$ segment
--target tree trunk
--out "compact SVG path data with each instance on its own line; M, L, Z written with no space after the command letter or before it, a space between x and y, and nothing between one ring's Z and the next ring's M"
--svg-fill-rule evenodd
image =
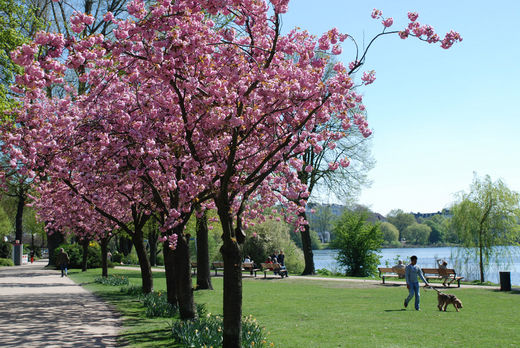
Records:
M481 283L484 283L485 279L484 278L484 271L483 254L483 250L482 233L483 235L482 227L479 232L479 259L480 275Z
M150 257L149 255L151 267L152 266L156 266L157 264L157 248L158 234L157 227L154 219L153 222L151 226L148 237L149 246L150 246L149 251Z
M85 272L87 269L88 254L89 240L85 239L84 238L81 242L82 248L82 272Z
M128 256L130 254L132 247L132 240L127 238L123 236L122 235L119 239L119 250L124 256Z
M145 294L153 292L153 279L151 267L146 250L144 243L143 235L143 231L136 229L132 237L132 241L136 251L139 261L141 271L142 283L142 289Z
M304 231L300 231L302 242L302 246L304 257L305 263L305 267L302 275L315 275L315 269L313 257L311 237L310 236L310 227L308 224L304 226ZM307 220L306 213L307 212L303 212L298 214L306 220Z
M175 271L173 253L168 246L168 242L163 242L163 251L165 271L166 282L167 292L167 297L168 303L173 305L178 306L178 299L176 287L175 276Z
M231 237L234 236L233 229L233 224L229 213L229 209L218 207L221 222L223 230L223 245L220 250L224 261L223 308L224 325L223 336L223 348L241 348L241 339L242 325L241 321L242 313L242 283L241 260L241 255L238 243Z
M201 218L197 217L196 228L197 238L196 242L197 248L197 290L206 289L214 290L213 289L211 281L209 253L208 237L207 214L205 210Z
M194 302L193 293L193 289L191 277L191 269L189 247L189 235L185 236L182 232L182 227L180 232L178 230L178 236L177 245L173 253L175 282L177 295L178 299L180 319L183 320L188 320L195 319L197 315Z
M107 238L103 238L105 239L101 239L101 244L100 242L101 250L102 272L102 277L108 277L108 245L109 239Z
M25 193L21 188L17 195L18 200L17 205L17 210L15 218L15 240L19 240L19 243L23 244L23 215L26 196L25 198Z
M57 231L51 231L54 232L50 235L48 231L47 239L47 243L49 256L49 261L48 266L54 266L56 265L54 252L59 246L59 245L63 243L64 239L63 235Z

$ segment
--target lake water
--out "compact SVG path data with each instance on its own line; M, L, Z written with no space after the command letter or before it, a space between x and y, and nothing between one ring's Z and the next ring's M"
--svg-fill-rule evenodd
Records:
M480 279L478 261L474 260L463 260L462 253L462 248L452 247L439 247L437 248L386 248L381 250L380 267L390 267L396 264L396 259L401 259L408 262L410 256L415 255L418 257L418 265L425 268L437 268L436 259L445 259L448 263L448 268L454 268L459 276L464 276L466 280ZM500 247L496 249L499 251L499 266L495 261L485 268L485 280L500 284L499 272L504 271L511 272L511 283L514 285L520 285L520 247ZM313 250L314 257L315 269L327 269L332 271L343 272L335 259L337 252L336 250ZM510 253L513 257L505 257Z

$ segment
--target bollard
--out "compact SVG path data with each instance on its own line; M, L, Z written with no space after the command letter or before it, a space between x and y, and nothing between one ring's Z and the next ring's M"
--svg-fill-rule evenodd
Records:
M499 272L500 276L500 291L511 291L511 281L510 272Z

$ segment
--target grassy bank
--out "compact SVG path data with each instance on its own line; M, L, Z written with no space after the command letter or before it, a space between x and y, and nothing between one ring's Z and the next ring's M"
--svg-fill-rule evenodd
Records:
M471 288L449 289L445 292L456 294L462 301L465 307L458 314L452 306L446 313L437 310L437 295L433 290L421 291L421 312L412 309L402 310L402 302L408 291L404 286L383 286L371 283L347 282L332 280L309 280L290 277L286 279L244 279L243 304L243 315L253 315L269 333L268 338L278 347L408 347L422 346L449 347L456 345L466 347L482 347L486 346L503 347L516 346L520 340L517 309L520 305L520 292L501 292L491 289ZM168 329L173 319L149 319L145 317L143 305L135 298L121 293L118 286L108 286L94 283L94 278L100 274L100 270L93 270L85 273L71 272L72 278L114 305L123 316L124 324L121 339L133 347L151 347L172 346ZM213 278L214 291L196 291L195 298L198 304L204 303L210 313L222 313L222 278ZM114 274L129 276L130 283L140 285L139 271L116 270L110 271ZM154 273L155 290L165 289L164 273Z

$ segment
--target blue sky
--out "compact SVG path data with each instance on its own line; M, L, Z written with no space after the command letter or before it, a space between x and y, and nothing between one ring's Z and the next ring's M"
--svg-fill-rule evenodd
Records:
M407 212L434 212L450 205L459 191L468 190L475 172L480 176L488 174L495 180L501 178L511 190L520 191L520 176L518 172L518 151L520 147L520 113L518 105L520 98L520 38L517 25L520 14L520 1L411 1L292 0L283 19L283 32L297 26L319 36L333 27L353 36L361 46L364 38L366 43L382 29L381 22L370 17L373 7L382 10L384 17L393 17L394 23L391 29L401 29L408 23L407 11L417 11L420 24L430 24L441 35L452 29L461 33L464 41L447 50L412 38L403 41L397 36L384 36L372 47L363 70L375 70L377 79L373 84L363 88L364 102L368 112L368 122L373 131L372 150L377 165L369 174L373 186L363 190L358 202L385 216L391 209L401 209ZM348 64L354 56L353 46L345 42L340 60Z

